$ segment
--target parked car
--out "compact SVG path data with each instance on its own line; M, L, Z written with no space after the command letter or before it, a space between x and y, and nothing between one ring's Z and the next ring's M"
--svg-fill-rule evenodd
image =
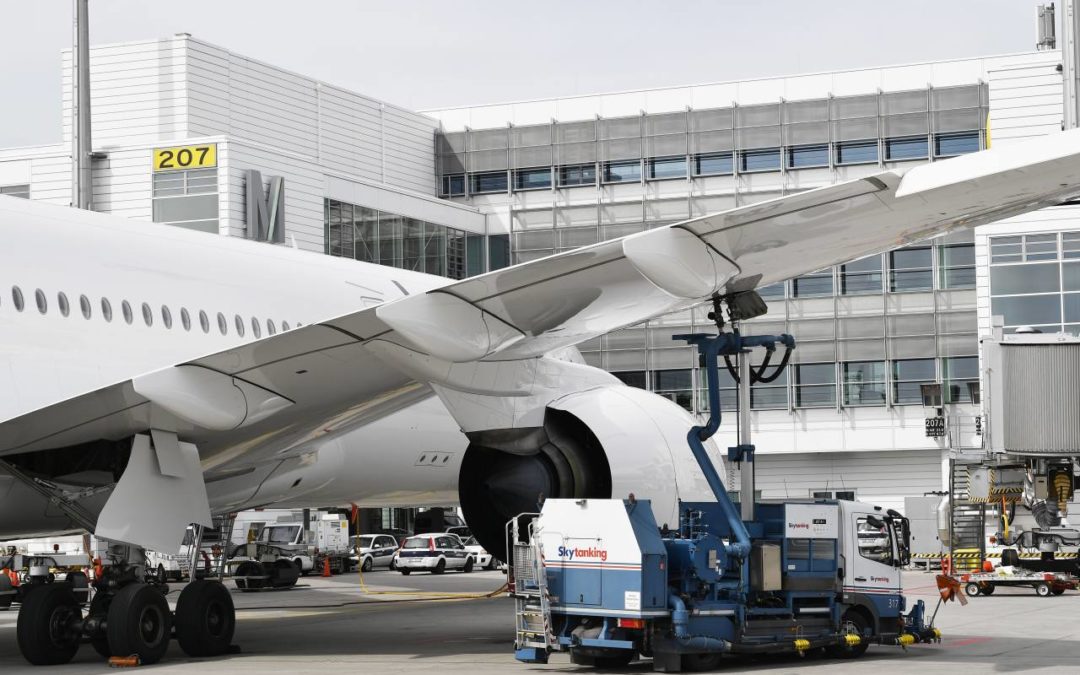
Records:
M407 539L394 557L394 567L404 575L409 575L413 570L429 571L433 574L441 574L448 569L459 569L464 572L471 572L475 564L473 557L456 536L443 532L416 535Z
M380 567L386 567L393 568L395 554L398 548L398 543L394 536L387 534L373 534L371 535L360 535L352 537L352 544L355 552L350 556L353 568L359 565L364 572Z
M398 547L402 545L407 538L413 535L413 533L407 530L400 528L382 528L371 533L374 534L384 534L392 536L395 540Z
M465 548L473 558L474 565L482 568L488 570L494 569L497 563L494 557L484 549L474 537L468 537L464 542Z

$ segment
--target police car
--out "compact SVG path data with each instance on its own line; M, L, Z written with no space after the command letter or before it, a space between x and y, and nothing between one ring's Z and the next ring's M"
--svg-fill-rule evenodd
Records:
M434 574L441 574L447 570L457 569L467 573L472 571L474 564L473 557L457 537L448 533L431 533L412 536L406 539L394 558L394 567L404 575L408 575L413 571L428 571Z

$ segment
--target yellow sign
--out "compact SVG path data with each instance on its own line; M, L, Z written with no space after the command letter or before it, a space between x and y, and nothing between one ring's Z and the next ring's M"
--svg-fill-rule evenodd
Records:
M198 145L153 149L153 172L216 167L217 163L217 149L216 144Z

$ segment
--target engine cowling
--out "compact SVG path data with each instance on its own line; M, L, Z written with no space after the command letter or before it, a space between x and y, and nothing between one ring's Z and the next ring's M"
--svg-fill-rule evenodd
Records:
M505 523L519 513L536 512L545 498L621 498L633 493L638 499L650 499L658 523L678 526L677 500L709 500L713 497L686 442L687 433L697 422L687 411L666 399L646 391L622 385L608 385L560 397L547 406L542 427L468 433L470 443L462 463L459 479L460 504L464 515L479 543L499 558L505 554ZM706 444L722 476L721 457L710 441Z

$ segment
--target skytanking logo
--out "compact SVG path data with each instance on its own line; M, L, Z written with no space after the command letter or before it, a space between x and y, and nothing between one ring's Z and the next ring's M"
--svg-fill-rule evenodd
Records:
M606 563L608 557L608 553L606 549L591 548L572 548L559 546L558 551L558 557L568 559L566 560L583 559L599 560Z

